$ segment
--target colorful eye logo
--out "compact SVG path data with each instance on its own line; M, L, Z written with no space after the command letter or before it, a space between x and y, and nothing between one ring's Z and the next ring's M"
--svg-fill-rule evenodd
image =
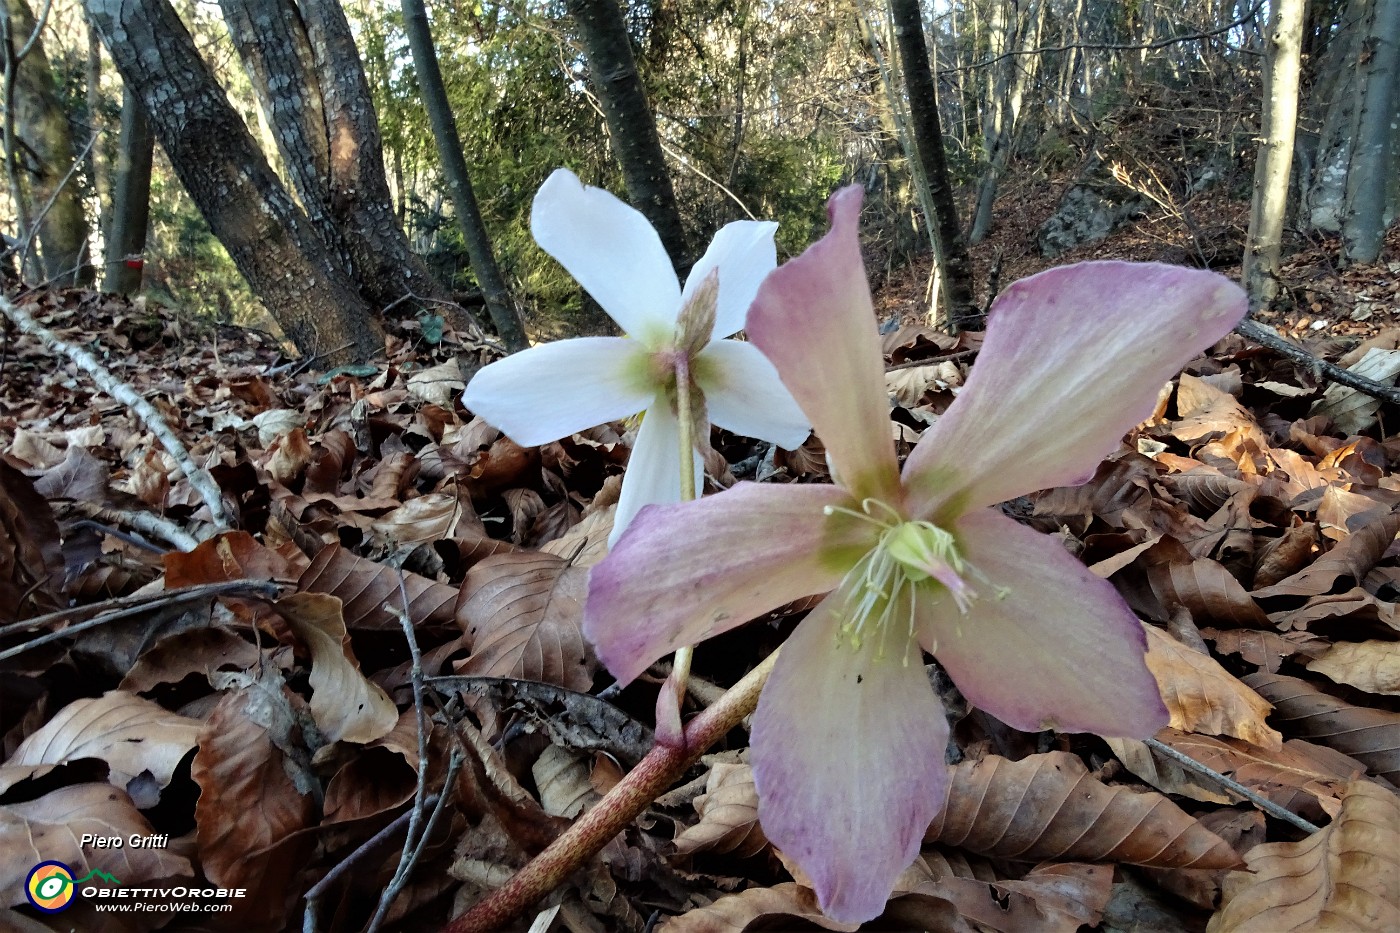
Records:
M57 913L69 907L74 897L75 885L71 870L66 864L56 861L46 861L38 864L27 874L25 890L28 900L36 909L48 913Z

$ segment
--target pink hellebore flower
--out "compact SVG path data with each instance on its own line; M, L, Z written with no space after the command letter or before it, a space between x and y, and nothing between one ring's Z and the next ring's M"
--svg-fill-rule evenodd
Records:
M769 361L754 345L725 339L743 328L747 311L762 281L775 267L774 222L739 221L724 226L692 270L683 291L657 233L642 214L604 190L583 185L573 173L559 168L546 180L535 197L530 225L536 242L567 269L628 336L576 338L539 345L488 365L475 375L464 392L464 405L525 447L546 443L598 424L645 412L624 478L610 543L614 542L643 504L680 502L680 443L676 393L678 365L690 374L698 443L707 440L709 420L738 434L765 439L790 449L801 446L811 428ZM692 452L692 465L700 488L701 462Z
M900 472L891 442L883 368L857 236L861 190L848 187L831 198L829 235L767 278L747 318L750 337L771 359L825 444L838 485L739 486L698 503L644 509L611 555L593 569L584 626L600 657L621 682L629 682L660 657L806 595L831 591L785 643L755 713L751 751L764 830L810 877L824 911L838 921L859 922L880 915L897 877L915 858L946 787L947 721L923 666L921 648L935 655L970 702L1014 727L1143 737L1168 724L1168 715L1144 660L1145 639L1137 620L1110 583L1093 575L1057 542L1006 517L996 503L1039 489L1083 482L1153 408L1161 386L1196 354L1229 332L1247 311L1244 293L1218 274L1159 265L1098 262L1053 269L1014 284L996 302L977 364L948 412L927 430Z

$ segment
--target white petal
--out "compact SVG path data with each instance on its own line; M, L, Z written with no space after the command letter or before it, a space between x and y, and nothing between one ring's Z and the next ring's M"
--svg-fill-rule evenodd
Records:
M680 442L678 422L665 399L659 396L646 411L627 465L609 543L614 544L640 510L649 504L673 504L680 501ZM698 493L703 487L703 466L692 450L691 457Z
M726 225L715 236L706 252L690 271L682 298L682 304L712 269L719 268L719 293L713 339L724 339L744 328L746 314L763 280L776 266L776 250L773 238L779 225L773 222L738 221Z
M699 354L695 367L700 388L704 393L709 416L714 424L740 435L771 441L786 449L796 449L805 441L811 429L809 422L781 380L774 365L753 344L732 340L716 340Z
M592 426L630 416L643 409L654 398L655 388L647 385L645 352L636 341L615 337L586 337L539 345L486 366L474 376L463 394L464 406L498 428L517 443L527 447L546 443Z
M538 245L562 264L627 334L648 341L670 337L680 306L680 291L674 268L654 228L641 213L603 189L584 186L572 172L560 168L549 176L534 198L530 229Z

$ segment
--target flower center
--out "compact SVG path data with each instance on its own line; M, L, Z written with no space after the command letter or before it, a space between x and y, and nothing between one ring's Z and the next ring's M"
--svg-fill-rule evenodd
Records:
M877 639L876 656L883 659L892 647L899 650L904 665L909 663L911 646L916 645L916 611L918 599L938 599L949 594L962 614L966 614L979 595L966 583L965 576L981 576L963 560L952 533L928 521L905 519L896 509L879 500L865 499L859 510L830 506L825 509L827 515L841 514L874 524L880 529L877 543L858 560L841 583L845 598L837 645L846 642L856 651L870 639Z

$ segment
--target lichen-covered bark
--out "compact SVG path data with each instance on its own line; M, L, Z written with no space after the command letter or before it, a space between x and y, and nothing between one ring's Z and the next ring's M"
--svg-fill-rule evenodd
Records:
M397 313L409 313L428 302L438 312L452 296L411 249L394 212L385 174L381 138L366 77L344 12L336 0L220 0L225 20L262 104L289 177L313 225L349 278L375 309L395 308ZM462 313L453 316L456 324L475 330L477 326Z
M381 352L383 336L369 308L272 170L197 51L193 39L166 0L85 0L85 7L128 87L140 97L154 133L187 191L251 287L302 353L319 354L332 365Z
M593 88L603 110L615 154L621 166L629 201L651 221L678 270L687 270L691 264L672 184L654 121L639 75L623 15L616 0L566 0L567 10L576 23L587 60Z

